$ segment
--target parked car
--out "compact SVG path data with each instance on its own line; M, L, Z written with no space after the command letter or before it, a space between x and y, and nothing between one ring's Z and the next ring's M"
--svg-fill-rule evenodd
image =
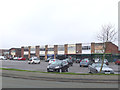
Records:
M45 59L45 62L49 62L50 59L52 59L51 56L49 59L48 57L46 61Z
M81 62L81 59L75 59L77 60L74 62L79 63Z
M106 59L104 59L104 63L107 65L109 65L108 60Z
M47 72L68 72L69 70L69 66L67 61L63 60L64 61L60 60L58 60L54 62L47 66Z
M109 65L108 60L106 59L104 59L104 64ZM100 58L99 63L102 63L102 59L101 60Z
M91 65L89 65L90 73L99 73L110 74L114 74L114 73L113 69L109 68L106 64L103 64L103 67L101 73L100 70L102 64L100 63L94 63Z
M48 65L49 63L49 65L59 59L50 59Z
M98 63L100 60L100 58L95 58L94 61L94 63Z
M40 64L40 59L36 57L33 57L28 60L28 64Z
M12 58L10 55L9 60L13 60L13 56Z
M115 64L120 65L120 59L119 59L115 61Z
M67 61L69 66L73 66L73 62L72 59L67 58L63 60L66 61Z
M21 57L19 58L17 59L19 60L26 60L26 58Z
M89 59L87 58L83 58L85 59L82 59L80 63L80 67L83 66L84 66L88 67L91 63Z
M0 60L6 60L8 59L4 56L0 56Z
M18 60L19 57L13 57L13 60Z

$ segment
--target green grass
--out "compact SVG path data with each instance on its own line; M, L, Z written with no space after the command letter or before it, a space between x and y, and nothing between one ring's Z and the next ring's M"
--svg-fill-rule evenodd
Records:
M18 71L30 72L34 72L45 73L56 74L60 74L73 75L120 75L120 74L104 74L100 73L94 74L86 73L88 74L84 73L77 73L65 72L60 73L58 72L44 72L36 71L24 70L11 68L0 68L0 70L5 70Z

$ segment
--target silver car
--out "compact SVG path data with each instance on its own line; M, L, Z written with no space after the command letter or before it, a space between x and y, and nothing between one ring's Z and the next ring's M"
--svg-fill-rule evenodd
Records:
M103 67L101 73L100 70L102 64L100 63L93 63L91 66L90 64L88 68L90 69L90 73L99 73L110 74L114 74L114 73L113 69L109 68L106 64L103 64Z
M85 66L88 67L90 64L91 63L89 59L87 58L83 58L85 59L81 60L80 64L80 68L81 66Z
M28 60L28 64L40 64L40 59L36 57L33 57Z

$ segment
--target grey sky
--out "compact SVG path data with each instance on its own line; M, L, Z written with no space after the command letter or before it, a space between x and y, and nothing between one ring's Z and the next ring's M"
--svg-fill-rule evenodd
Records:
M101 28L101 25L107 24L111 23L111 24L115 25L116 30L117 32L118 24L118 1L120 0L1 0L0 3L0 48L8 48L26 46L32 45L30 46L40 45L53 44L51 45L58 44L64 44L68 43L72 44L77 43L83 43L98 42L97 37L96 39L96 34L100 32Z

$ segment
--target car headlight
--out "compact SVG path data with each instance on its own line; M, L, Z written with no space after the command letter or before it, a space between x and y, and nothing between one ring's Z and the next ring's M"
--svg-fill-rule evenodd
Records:
M49 68L49 66L46 67Z
M59 66L54 67L57 68L59 68Z

